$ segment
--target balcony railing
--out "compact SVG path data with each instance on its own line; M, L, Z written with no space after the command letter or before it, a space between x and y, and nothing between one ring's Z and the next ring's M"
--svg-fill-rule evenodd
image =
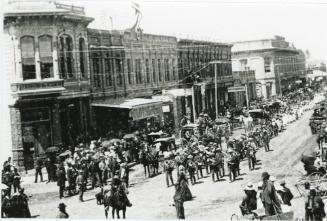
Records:
M255 81L255 71L234 71L233 74L233 79L241 81L243 83L253 81Z
M49 79L45 80L31 80L20 82L16 82L11 84L11 89L13 93L23 96L25 96L33 94L33 95L42 94L59 93L64 90L65 90L64 85L64 80L60 79Z

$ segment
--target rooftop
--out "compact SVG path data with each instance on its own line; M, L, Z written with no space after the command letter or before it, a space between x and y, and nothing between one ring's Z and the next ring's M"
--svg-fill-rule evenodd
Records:
M11 0L5 5L4 10L4 17L13 16L19 16L42 15L67 15L71 16L84 17L90 20L94 20L85 16L84 7L77 6L64 4L56 2L51 0L47 1L25 0Z

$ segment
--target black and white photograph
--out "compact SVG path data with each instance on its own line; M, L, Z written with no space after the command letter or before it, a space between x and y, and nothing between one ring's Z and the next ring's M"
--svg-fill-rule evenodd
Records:
M2 167L1 188L1 218L71 219L190 220L299 220L326 221L327 182L327 0L1 0L0 101L0 163Z

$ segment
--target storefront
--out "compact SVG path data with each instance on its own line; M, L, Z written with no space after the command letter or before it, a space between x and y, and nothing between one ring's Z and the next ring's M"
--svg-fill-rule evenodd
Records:
M87 114L87 107L88 99L77 98L71 99L61 99L56 95L55 95L25 97L18 100L15 105L10 106L13 153L13 160L15 164L22 168L31 169L34 167L34 162L37 157L45 158L47 148L54 146L60 146L67 147L74 144L74 140L79 135L86 134L89 118ZM86 108L86 112L82 110L80 104Z
M136 98L134 99L128 99L117 101L93 102L92 105L94 111L94 115L96 120L97 130L97 134L100 136L108 136L120 137L125 134L140 130L157 127L161 126L164 118L163 110L162 105L163 107L163 102L150 99Z

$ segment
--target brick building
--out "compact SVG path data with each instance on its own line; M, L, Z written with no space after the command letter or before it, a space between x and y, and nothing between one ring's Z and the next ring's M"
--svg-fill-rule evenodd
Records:
M153 126L161 123L163 119L164 115L162 108L163 103L157 100L151 99L151 96L164 89L175 85L178 79L177 70L177 49L176 51L177 40L175 37L155 35L143 33L141 30L133 30L111 31L88 29L89 38L90 56L92 79L91 78L92 92L92 107L97 129L100 134L107 133L109 130L129 132L138 128L143 128L146 126Z
M233 43L232 53L233 71L239 71L254 70L256 75L257 91L257 96L260 97L269 98L273 96L280 95L295 86L296 82L301 82L305 85L305 57L303 52L297 49L287 41L286 42L284 37L276 36L274 38L248 41L236 42Z
M234 82L233 86L236 87L243 87L245 91L238 91L230 93L229 94L229 99L232 106L238 105L239 106L247 106L246 99L246 94L247 92L248 102L254 101L257 97L256 90L256 86L255 71L249 70L246 71L233 71L233 78Z
M72 143L78 135L86 134L90 126L89 95L90 97L89 80L90 74L87 53L83 54L74 52L80 49L87 50L87 26L93 19L85 16L83 8L63 5L52 2L11 2L4 16L4 30L7 42L6 49L12 57L9 64L12 68L7 74L11 76L11 89L12 103L10 107L13 153L13 160L19 166L27 165L31 168L34 156L43 156L48 146Z
M62 145L74 145L79 136L93 135L102 136L111 131L116 136L139 129L157 126L171 122L178 131L180 119L188 113L194 118L203 110L215 118L215 77L213 65L208 62L219 61L217 72L219 112L223 112L228 99L227 87L234 84L231 69L231 45L218 43L182 39L178 41L176 37L148 34L137 28L122 30L107 30L91 29L87 26L94 19L86 16L82 7L70 6L53 2L17 2L11 1L4 15L4 27L7 64L6 75L11 77L11 103L10 107L13 160L20 168L24 165L31 168L36 157L43 157L48 147Z
M214 61L218 62L217 66L218 108L218 113L224 113L225 107L228 101L228 97L227 88L233 85L233 81L231 63L231 49L232 45L228 44L212 42L183 39L178 40L178 58L180 85L181 88L192 88L191 96L187 95L181 98L182 107L180 113L184 115L189 114L192 119L197 118L199 114L203 111L209 114L213 119L216 117L215 100L215 76L214 65L209 63Z

